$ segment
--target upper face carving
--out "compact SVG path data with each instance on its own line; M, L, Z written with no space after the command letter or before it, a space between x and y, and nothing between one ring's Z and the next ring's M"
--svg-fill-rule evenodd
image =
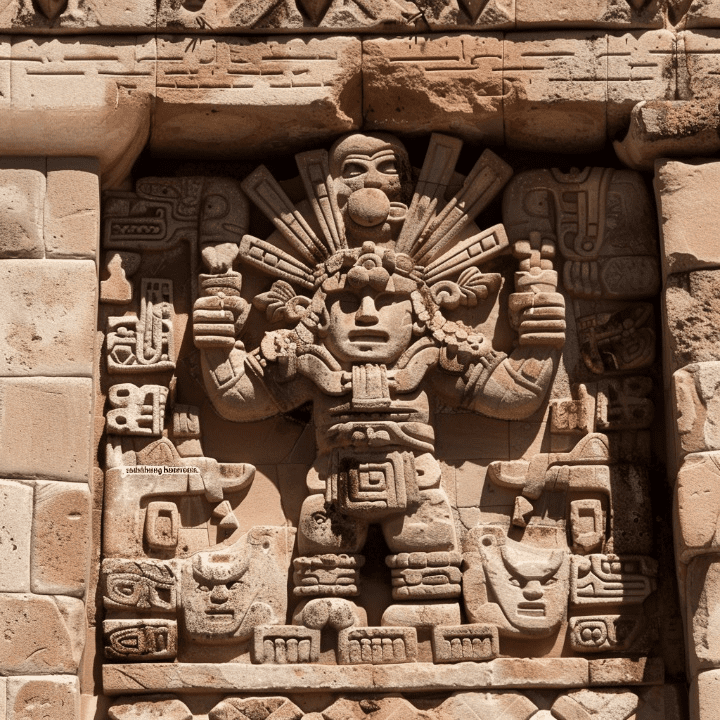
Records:
M385 242L390 241L404 219L410 192L410 167L408 155L403 145L395 138L381 133L373 135L353 134L340 139L330 150L330 172L334 179L338 205L341 211L349 237L356 242L370 241Z

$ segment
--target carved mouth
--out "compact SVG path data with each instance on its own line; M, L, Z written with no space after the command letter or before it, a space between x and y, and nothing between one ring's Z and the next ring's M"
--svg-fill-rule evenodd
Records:
M386 343L389 339L389 335L386 331L371 329L363 329L361 330L353 330L348 333L349 340L356 344L379 343Z
M213 608L204 612L212 620L220 621L222 620L231 619L234 615L234 611L231 609L219 609Z
M518 615L532 617L545 617L545 603L525 602L527 603L518 603Z

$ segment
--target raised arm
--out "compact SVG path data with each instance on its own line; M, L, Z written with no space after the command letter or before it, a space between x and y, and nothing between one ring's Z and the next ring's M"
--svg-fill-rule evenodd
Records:
M193 332L195 345L200 350L202 370L205 386L214 408L223 417L230 420L241 422L263 419L277 414L282 411L271 396L259 372L252 372L252 362L247 362L248 354L243 344L239 339L249 312L249 303L239 296L239 292L229 286L224 291L216 287L213 294L201 297L195 303L193 315ZM236 275L236 285L239 285L239 274L224 275L229 281Z
M532 232L529 240L515 243L514 252L520 259L520 269L515 275L515 292L509 298L510 319L513 327L518 333L518 344L509 356L496 355L485 358L470 368L466 376L463 405L482 414L501 419L521 419L530 416L541 406L551 385L556 365L565 337L565 304L563 296L556 291L558 278L553 268L554 245L551 241L543 240L539 233Z

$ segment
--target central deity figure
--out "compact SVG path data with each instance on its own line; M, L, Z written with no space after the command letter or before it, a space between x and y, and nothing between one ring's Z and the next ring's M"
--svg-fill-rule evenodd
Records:
M215 409L226 419L241 422L260 420L312 402L318 455L306 479L308 493L301 510L294 578L295 595L304 599L356 596L369 524L380 524L389 549L393 599L420 602L461 597L461 549L435 451L434 412L438 403L502 419L523 419L539 409L549 388L564 339L564 299L557 291L552 242L536 234L510 247L502 225L481 232L472 221L510 179L510 167L486 150L455 195L447 199L461 142L445 136L433 136L414 194L408 153L396 137L353 133L337 141L330 150L299 154L298 164L309 200L295 206L263 166L242 182L245 193L274 221L277 231L265 241L245 234L238 248L212 247L203 255L211 274L200 277L202 295L194 306L194 339L201 352L204 379ZM520 261L508 313L519 340L509 356L494 349L489 339L445 315L463 304L472 306L498 288L500 277L480 272L477 266L511 248ZM278 329L267 331L256 349L244 347L243 331L250 307L240 295L239 263L278 278L270 290L254 300Z

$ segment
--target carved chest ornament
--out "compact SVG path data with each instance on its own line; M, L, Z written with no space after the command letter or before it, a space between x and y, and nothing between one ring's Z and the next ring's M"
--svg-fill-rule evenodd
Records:
M144 179L135 193L113 193L106 202L104 243L109 252L104 302L109 303L107 321L107 432L103 581L106 657L116 663L146 662L183 667L194 662L312 667L433 664L490 663L524 643L536 660L652 654L654 625L643 609L657 582L651 535L626 516L628 506L648 508L648 429L653 418L652 381L643 375L655 360L651 298L658 288L652 211L644 184L635 173L598 168L568 172L531 170L514 177L509 165L487 149L464 178L455 171L463 143L448 136L432 134L422 168L413 171L405 146L393 135L356 133L342 137L329 149L297 154L298 182L278 182L263 165L239 182L218 178ZM309 407L315 449L299 461L242 443L241 429L284 418ZM504 189L502 223L483 230L474 221ZM249 200L273 225L269 236L252 235ZM231 717L240 700L227 698L208 717ZM412 685L404 674L387 691ZM204 454L210 446L222 452L222 462ZM380 589L364 591L365 576ZM555 382L561 365L565 384Z

